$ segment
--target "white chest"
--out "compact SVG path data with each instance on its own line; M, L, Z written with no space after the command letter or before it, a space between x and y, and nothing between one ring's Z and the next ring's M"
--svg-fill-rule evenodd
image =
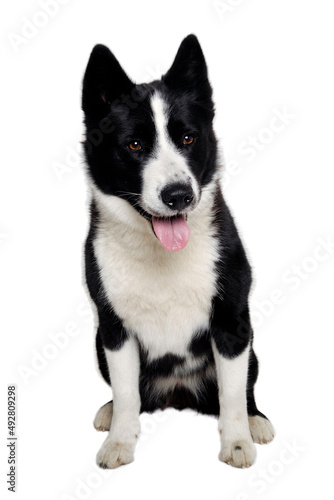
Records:
M150 360L168 353L186 355L189 343L194 334L208 328L211 309L212 299L216 290L215 262L217 258L216 241L206 219L202 225L193 215L194 223L189 219L191 234L187 247L178 252L167 252L153 234L148 222L144 221L145 225L143 231L129 233L129 227L117 224L115 220L101 223L94 244L94 248L106 294L115 312L119 316L127 330L137 336L143 346L147 349Z

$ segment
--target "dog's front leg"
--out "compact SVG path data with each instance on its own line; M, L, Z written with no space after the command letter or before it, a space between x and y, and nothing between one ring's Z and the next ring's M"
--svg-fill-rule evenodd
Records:
M256 454L249 427L247 409L247 397L246 397L251 329L248 320L241 334L238 330L239 320L230 320L229 325L233 329L228 332L220 327L215 329L215 333L212 340L212 345L217 375L220 411L218 426L221 439L221 449L219 459L235 467L248 467L254 463Z
M97 456L97 462L100 467L105 468L115 468L123 464L131 463L134 459L134 452L140 429L139 419L140 407L139 380L139 355L137 342L133 337L129 337L120 348L111 350L105 347L105 353L107 361L113 394L113 413L110 431Z

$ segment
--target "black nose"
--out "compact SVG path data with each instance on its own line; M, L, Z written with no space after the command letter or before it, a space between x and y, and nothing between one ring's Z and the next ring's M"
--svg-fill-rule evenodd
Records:
M194 194L191 186L184 184L177 183L166 186L161 193L161 197L165 205L174 210L180 211L186 208L192 201L194 197Z

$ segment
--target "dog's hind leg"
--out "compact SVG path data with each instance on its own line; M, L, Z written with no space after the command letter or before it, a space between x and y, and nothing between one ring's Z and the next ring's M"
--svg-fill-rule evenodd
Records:
M258 374L258 361L252 347L250 351L248 374L247 403L248 421L253 442L260 444L269 443L274 438L275 432L271 423L267 417L257 409L254 394L254 387Z
M113 412L113 401L110 401L101 407L98 411L95 417L94 422L94 426L96 430L101 431L108 431L110 430Z
M274 429L270 421L264 416L257 415L253 416L248 416L249 425L252 438L254 443L262 444L266 444L273 440L275 433Z

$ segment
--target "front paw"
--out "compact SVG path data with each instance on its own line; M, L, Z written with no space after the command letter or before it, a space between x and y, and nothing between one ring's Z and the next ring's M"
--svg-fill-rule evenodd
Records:
M121 442L110 440L107 438L100 449L97 455L97 464L102 468L107 469L113 469L118 467L122 465L128 464L134 461L135 442Z
M254 463L256 456L256 450L254 445L252 441L244 439L245 440L238 440L228 443L223 444L219 455L219 459L224 462L234 467L241 468L245 468L250 466Z

